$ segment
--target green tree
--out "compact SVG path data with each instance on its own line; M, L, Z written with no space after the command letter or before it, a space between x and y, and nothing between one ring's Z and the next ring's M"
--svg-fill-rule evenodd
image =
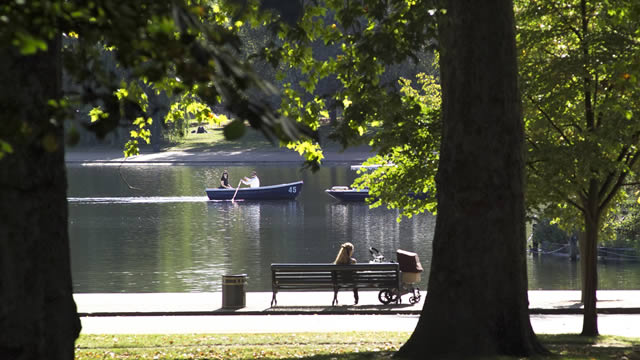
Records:
M523 149L523 131L517 75L513 6L511 2L447 1L445 5L446 13L439 22L439 41L441 54L442 110L442 139L437 180L438 210L434 237L433 256L427 296L419 322L409 341L400 349L400 354L415 358L425 358L424 354L463 357L502 355L526 356L544 352L531 329L528 312L525 244Z
M0 317L0 357L27 359L72 359L80 325L72 295L67 224L66 179L64 157L64 121L70 118L74 103L99 105L100 109L93 113L94 121L88 128L101 137L122 123L138 125L137 136L147 138L150 119L144 113L146 96L139 85L140 81L152 83L158 88L176 95L190 92L209 104L224 103L228 110L269 136L290 139L301 129L287 121L261 99L273 93L273 88L259 78L248 65L237 58L238 41L232 29L236 24L223 14L219 6L197 1L54 1L32 2L14 0L0 3L0 66L0 81L8 86L0 87L0 106L2 113L0 132ZM131 75L131 81L122 81L99 59L104 48L113 52L115 61ZM62 64L81 87L73 93L62 94Z
M401 216L410 217L423 211L436 212L435 190L435 174L438 168L439 149L441 133L441 123L440 119L441 97L440 86L434 77L420 72L415 85L408 79L400 78L400 89L402 105L395 121L387 121L372 134L370 142L378 151L378 155L369 159L366 164L391 164L395 166L380 166L375 170L362 172L354 183L355 187L368 188L375 199L371 204L372 208L383 204L388 207L402 209Z
M635 1L592 1L582 0L559 2L556 1L517 1L519 50L527 141L527 200L532 211L541 212L566 224L566 228L583 228L579 241L583 284L582 290L584 307L583 335L591 336L598 335L596 303L597 277L597 252L598 238L607 214L620 198L622 188L634 175L638 165L640 126L638 119L640 109L638 80L640 75L640 66L637 61L640 54L640 34L637 28L637 21L640 17L640 4Z
M405 188L395 187L397 173L383 167L377 175L386 176L377 183L393 187L384 197L434 189L427 184L437 158L431 151L438 150L439 160L437 176L437 215L433 257L426 302L416 329L399 353L402 358L470 357L501 354L525 356L544 352L531 328L528 313L524 218L523 129L519 91L517 85L517 60L512 2L444 1L442 10L433 2L357 2L327 1L326 6L336 10L335 23L326 24L322 6L307 8L300 28L281 30L282 38L299 40L286 43L271 53L306 71L305 91L311 92L324 73L336 73L343 86L335 95L336 103L342 104L343 116L334 135L346 145L368 142L381 154L379 160L393 160L399 168L421 179L407 184ZM440 18L437 38L442 72L442 120L438 122L438 102L425 92L381 80L385 66L417 55L422 48L434 45L436 18ZM316 99L313 107L300 101L302 96L291 89L285 92L283 110L300 121L313 123L326 107L321 99ZM342 52L329 60L316 60L304 40L325 39L329 44L340 43ZM427 201L408 211L419 211L433 204ZM300 144L302 150L315 148Z
M609 239L604 239L603 243L606 246L626 248L635 248L637 252L640 248L640 213L637 209L638 199L640 195L637 185L626 190L624 199L619 207L620 209L614 215L610 222L612 235Z

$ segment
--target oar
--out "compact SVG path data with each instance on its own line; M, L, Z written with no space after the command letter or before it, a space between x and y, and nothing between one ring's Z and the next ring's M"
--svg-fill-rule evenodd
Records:
M240 181L231 200L233 203L234 201L234 200L241 184L243 182L241 181Z

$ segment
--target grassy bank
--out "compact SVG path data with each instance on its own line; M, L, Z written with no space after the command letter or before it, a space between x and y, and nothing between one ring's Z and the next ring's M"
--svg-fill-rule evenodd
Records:
M261 132L250 127L247 127L245 133L241 138L231 141L225 139L223 133L223 128L219 126L213 126L205 125L206 133L198 133L194 132L197 126L192 127L192 131L188 133L183 137L173 137L171 142L167 143L164 147L165 150L194 151L202 151L206 150L221 151L264 150L273 150L279 148L279 141L271 143ZM318 129L318 133L323 149L333 151L342 151L342 146L329 138L329 134L332 128L328 125L323 125Z
M273 144L266 139L263 134L258 131L248 127L244 136L239 139L233 141L229 141L224 138L222 127L212 127L206 126L207 133L187 133L184 137L174 138L172 143L165 145L165 150L194 151L212 150L223 151L234 151L264 149L273 149L278 147L277 143Z
M405 332L349 332L343 333L261 334L232 334L128 335L81 335L76 344L76 359L219 359L231 360L238 359L302 359L325 360L354 360L391 359L392 355L406 340L411 333ZM640 359L640 339L616 337L585 338L573 335L543 335L539 338L555 354L541 359L621 359L636 360Z

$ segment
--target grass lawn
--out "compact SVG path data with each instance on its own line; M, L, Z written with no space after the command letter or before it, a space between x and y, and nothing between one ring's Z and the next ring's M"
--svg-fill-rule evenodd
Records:
M173 138L173 141L165 146L164 150L169 151L173 150L186 151L202 151L206 150L225 151L258 150L272 150L279 149L279 141L272 143L259 131L247 126L245 133L241 138L231 141L224 139L223 130L221 126L203 125L208 133L201 133L189 132L183 137ZM322 125L318 131L323 149L334 150L342 150L341 145L334 141L327 138L332 128L328 125ZM193 132L198 126L194 125L191 128Z
M223 359L227 360L242 359L302 359L325 360L356 360L391 359L393 354L406 340L411 333L405 332L348 332L344 333L258 334L191 334L169 335L81 335L76 344L76 359ZM585 338L574 335L541 335L540 340L555 354L541 359L617 359L640 360L640 339L605 336L597 338Z
M224 138L222 127L212 126L205 126L207 133L187 133L184 137L176 138L174 142L166 146L164 150L196 151L200 151L209 149L221 151L237 151L251 149L262 149L269 148L278 149L278 143L273 144L266 139L262 133L247 126L245 134L239 140L229 141Z

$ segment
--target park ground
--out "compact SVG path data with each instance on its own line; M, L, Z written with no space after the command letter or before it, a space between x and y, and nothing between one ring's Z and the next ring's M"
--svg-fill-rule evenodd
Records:
M203 134L187 133L184 137L162 146L155 151L151 145L143 145L140 149L140 155L125 158L123 152L124 146L112 145L101 145L68 147L66 151L66 162L70 164L90 164L94 165L123 164L156 164L189 165L257 163L267 164L280 163L298 163L303 164L304 158L295 151L267 141L262 134L254 130L248 129L246 135L238 140L230 141L225 140L220 127L207 127L208 132ZM321 135L321 142L325 158L321 162L326 165L345 164L356 164L364 161L375 154L368 145L353 146L345 149L339 144L331 140L325 135Z
M328 292L279 293L277 307L270 306L271 292L258 293L248 292L243 308L223 308L221 293L82 294L74 294L84 329L76 345L76 359L316 359L354 360L367 359L389 359L410 335L417 322L424 298L417 304L379 305L376 292L363 292L358 306L351 305L351 293L339 293L339 306L330 306L332 294ZM532 326L549 349L560 356L546 359L614 359L640 360L640 297L637 291L599 291L601 315L600 324L602 338L586 338L578 336L581 323L579 291L531 291L529 296Z
M411 334L408 332L343 332L333 333L217 334L153 335L82 335L76 343L76 360L101 359L223 359L227 360L244 359L297 359L320 360L355 360L392 359L394 354ZM640 339L607 336L596 338L581 337L574 335L542 335L538 338L554 354L535 359L618 359L635 360L640 359ZM509 358L499 357L504 360Z

